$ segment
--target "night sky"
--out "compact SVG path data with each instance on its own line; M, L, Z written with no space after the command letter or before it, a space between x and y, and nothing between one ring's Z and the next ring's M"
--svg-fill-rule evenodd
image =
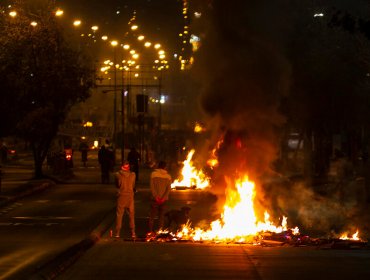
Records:
M137 22L144 34L153 40L157 40L168 47L166 49L174 49L177 43L178 37L178 33L181 32L183 24L181 15L182 5L182 0L108 0L104 1L96 0L58 0L57 2L65 11L66 17L79 17L83 20L87 21L92 25L97 24L103 33L108 35L115 36L119 39L122 34L127 31L127 23L135 10L137 14Z

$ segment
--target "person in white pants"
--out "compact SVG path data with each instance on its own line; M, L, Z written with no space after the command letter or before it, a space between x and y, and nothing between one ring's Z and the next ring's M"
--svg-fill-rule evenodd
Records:
M136 177L135 173L130 171L130 165L126 160L121 166L121 170L115 173L115 184L118 190L117 195L116 221L115 237L119 239L122 225L122 221L125 210L129 216L129 224L131 232L131 237L136 239L135 226L134 196L135 182Z

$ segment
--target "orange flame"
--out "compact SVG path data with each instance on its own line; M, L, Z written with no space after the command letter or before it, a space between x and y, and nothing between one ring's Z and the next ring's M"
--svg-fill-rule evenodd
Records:
M269 214L265 211L265 216L263 221L258 221L254 209L254 200L256 195L254 182L250 181L246 175L243 178L239 179L235 182L235 186L231 186L231 180L227 179L228 187L226 190L226 200L221 218L211 223L210 228L211 229L205 230L198 228L192 229L189 225L185 225L177 234L177 238L187 238L196 241L206 240L215 241L224 241L243 242L252 241L255 236L262 232L274 232L279 233L287 230L287 218L283 217L281 225L279 226L274 225L269 219ZM295 234L299 234L299 230L297 227L291 231Z
M199 172L193 165L192 158L194 154L195 150L191 150L187 156L187 158L183 163L183 167L181 173L182 180L177 179L171 184L171 188L181 187L192 188L190 187L195 187L201 189L207 188L210 184L209 179L201 170Z
M213 149L211 153L210 159L207 162L208 166L212 167L213 168L217 166L218 166L219 162L218 161L216 153L219 149L223 142L223 139L222 139L220 140L219 140L216 146L217 147Z
M207 130L200 124L201 123L196 122L194 128L194 132L197 133L201 133Z
M360 240L359 236L359 232L358 230L351 236L349 236L348 233L342 233L340 237L339 238L339 239L346 240Z

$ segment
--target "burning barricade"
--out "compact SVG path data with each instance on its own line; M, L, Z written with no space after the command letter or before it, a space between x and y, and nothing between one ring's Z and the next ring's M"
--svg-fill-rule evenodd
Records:
M228 186L226 189L226 199L221 216L218 220L213 221L210 225L209 229L203 229L198 227L192 228L189 223L183 226L182 229L175 233L171 233L167 231L159 231L156 236L148 236L147 241L152 241L156 240L165 241L183 240L199 242L204 242L208 241L213 242L255 243L256 244L261 242L264 238L267 240L267 233L274 233L278 234L287 233L291 235L299 235L299 230L297 227L293 229L287 229L287 217L282 217L280 225L275 225L270 221L270 217L267 211L265 211L263 222L258 220L254 209L254 200L256 195L255 184L249 180L247 176L243 176L239 179L235 180L227 179Z
M255 201L257 194L254 182L249 179L247 175L241 175L239 179L225 178L227 185L225 192L225 201L220 218L210 223L207 228L193 227L190 222L183 225L181 229L176 232L171 232L168 230L163 230L151 235L147 236L146 241L169 242L203 242L226 243L243 243L254 244L264 246L279 246L283 245L300 246L317 246L321 248L344 249L362 248L368 245L366 241L360 240L358 231L352 235L345 234L335 238L313 238L307 235L301 234L298 227L288 228L288 217L282 216L278 225L271 221L269 213L265 210L263 219L258 218L255 211ZM192 166L191 161L194 151L193 149L189 154L184 164L182 181L176 180L171 187L183 186L185 188L191 186L201 186L208 187L210 183L203 173L199 172Z
M179 190L184 189L204 189L210 186L210 182L209 179L201 170L197 170L195 166L193 164L192 159L195 152L194 148L193 151L192 149L188 154L186 159L183 163L183 166L180 175L181 179L177 179L171 184L171 188Z

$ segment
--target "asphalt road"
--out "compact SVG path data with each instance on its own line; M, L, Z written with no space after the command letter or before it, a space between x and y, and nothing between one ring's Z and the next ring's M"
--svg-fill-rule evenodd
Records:
M0 279L25 279L37 269L71 246L79 242L91 233L114 205L114 197L115 191L113 186L96 184L74 184L57 185L45 191L20 200L5 207L0 213Z
M324 250L313 247L293 247L289 246L265 247L240 244L227 244L176 242L161 243L157 242L128 241L128 222L125 216L122 238L118 240L110 237L109 228L95 245L81 254L63 269L55 270L55 263L51 266L50 261L61 255L69 248L85 238L104 220L114 221L115 190L113 185L102 185L99 181L100 171L94 166L83 168L77 165L74 170L76 176L67 184L60 184L42 193L38 193L9 205L0 212L0 279L45 279L45 274L51 279L134 279L291 279L370 279L370 250ZM215 196L205 191L190 190L188 191L172 191L168 208L173 210L189 205L193 224L209 222L215 219L217 200ZM148 182L149 170L143 170L138 187L139 191L135 197L136 223L138 237L144 237L148 229L147 227L150 196ZM108 225L113 230L113 223ZM41 274L46 271L53 273Z
M17 201L1 209L0 214L0 268L0 279L29 279L52 264L70 248L87 238L108 215L108 221L114 221L114 216L115 196L116 191L113 184L106 185L100 184L100 172L97 166L90 166L86 168L76 165L74 169L75 176L66 184L58 184L45 191ZM215 196L205 192L191 190L193 191L172 192L168 209L178 209L185 205L192 207L195 221L211 217L215 200ZM150 195L148 181L150 170L142 170L141 179L137 185L139 192L135 195L135 200L137 233L139 237L144 237L148 230L148 216L150 205ZM128 230L127 217L125 217L122 236L127 238ZM113 182L113 175L110 180Z
M91 249L68 270L56 279L182 279L186 280L193 279L205 280L218 279L237 279L280 280L295 279L299 280L312 279L370 279L370 250L319 250L315 248L280 247L264 247L248 245L235 245L184 243L159 243L116 241L106 237Z

